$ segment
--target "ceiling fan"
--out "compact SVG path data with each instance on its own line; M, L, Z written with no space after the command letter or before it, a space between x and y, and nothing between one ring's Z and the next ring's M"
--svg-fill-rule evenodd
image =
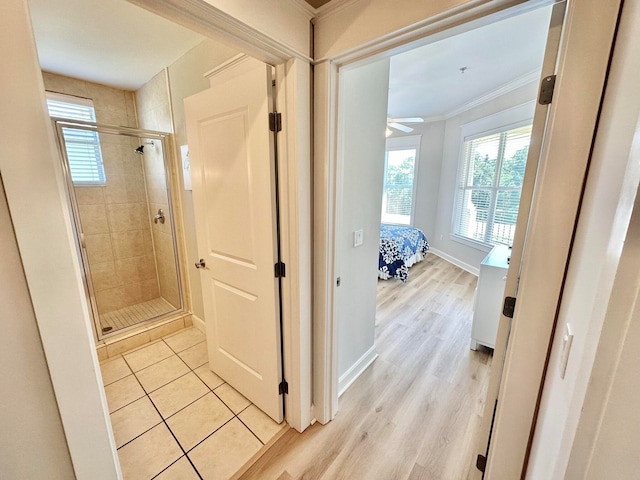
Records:
M403 117L397 118L387 117L387 127L407 133L411 133L414 129L411 127L404 124L408 123L423 123L424 119L421 117ZM387 136L389 136L392 132L388 130Z

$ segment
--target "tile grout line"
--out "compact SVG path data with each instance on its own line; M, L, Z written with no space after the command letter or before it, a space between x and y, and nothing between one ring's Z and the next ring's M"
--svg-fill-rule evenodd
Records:
M149 395L145 393L153 407L161 418L161 423L163 423L167 429L182 452L184 457L188 460L195 472L201 480L204 480L200 474L182 446L172 430L159 410ZM181 459L179 458L170 464L165 468L152 477L152 479L156 477L166 470L172 465ZM144 392L145 391L137 377L134 371L134 376L136 380L140 385ZM130 369L131 367L128 362L124 359ZM159 424L155 426L151 428L156 428ZM165 341L161 339L161 341Z
M266 445L250 427L240 418L240 414L247 410L253 403L251 402L236 413L214 390L226 384L233 389L225 380L219 377L222 383L213 389L194 371L206 364L206 362L193 368L178 354L207 341L205 339L179 351L179 352L174 349L167 343L164 337L145 346L136 349L126 354L130 354L141 350L154 344L162 342L170 349L173 354L134 372L126 358L124 353L120 355L144 393L145 394L111 413L110 415L143 398L146 396L160 417L161 421L129 441L117 448L118 450L128 444L137 439L162 423L165 425L178 445L183 454L201 480L202 477L188 455L193 450L208 439L235 418L258 440L263 447ZM209 393L213 393L220 401L233 415L228 421L224 423L187 451L182 446L167 422L167 420L195 403L205 397ZM193 373L200 382L207 388L208 392L194 400L175 412L165 419L158 409L150 395L152 393L189 374ZM137 373L168 359L174 355L179 358L182 363L186 365L189 371L148 393L138 378ZM180 460L180 457L157 474L152 479L158 476ZM169 336L178 336L180 332ZM108 385L119 381L117 380Z

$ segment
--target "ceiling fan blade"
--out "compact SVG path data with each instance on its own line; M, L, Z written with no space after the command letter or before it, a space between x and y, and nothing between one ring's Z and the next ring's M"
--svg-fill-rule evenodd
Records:
M388 123L388 126L395 129L402 131L406 133L412 132L414 129L405 125L399 124L400 123L390 122L392 123Z
M389 121L391 122L398 123L424 123L424 118L420 117L401 117L397 118L390 118Z

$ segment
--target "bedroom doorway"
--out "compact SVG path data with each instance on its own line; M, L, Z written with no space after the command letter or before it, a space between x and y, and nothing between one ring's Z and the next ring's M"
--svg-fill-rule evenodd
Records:
M465 318L457 323L457 334L466 339L445 363L490 364L491 350L469 351L475 285L461 278L477 275L481 263L494 244L485 240L492 230L511 230L503 242L513 247L511 269L504 291L515 291L526 230L515 238L515 223L526 226L546 118L546 107L536 103L540 78L553 73L558 44L558 34L547 44L550 24L560 33L563 12L552 14L553 6L540 7L443 39L394 56L381 56L339 68L335 266L336 275L334 308L337 366L333 389L340 396L373 364L374 371L389 358L383 350L390 337L414 326L421 313L430 312L430 324L425 323L423 330L436 332L439 315ZM389 139L420 135L420 159L416 164L413 190L403 196L412 202L402 213L391 212L424 231L431 247L426 259L408 271L407 285L396 279L380 280L371 265L380 260L380 229L387 178L386 145ZM417 290L428 299L430 286L450 282L459 289L460 299L450 290L430 298L437 306L431 309L411 294ZM512 131L532 125L532 143L512 149L508 144ZM419 49L431 50L430 76L421 71L414 56ZM440 111L402 110L393 106L395 102L418 108L424 97ZM399 350L420 346L427 357L434 338L392 347ZM481 148L476 159L469 145L479 139L492 143L493 153ZM453 270L442 278L425 272L428 266L444 271L443 263ZM468 426L475 445L485 426ZM500 176L507 167L518 171L519 178ZM434 89L427 95L420 81L426 78ZM481 52L489 50L496 54L492 64ZM393 78L394 69L410 73L402 78ZM497 83L484 83L481 91L479 78L489 78ZM482 376L483 392L488 388L489 376ZM400 322L388 323L387 318L404 316ZM483 176L466 173L483 168ZM514 51L501 53L500 48L514 47ZM393 288L382 282L394 282L401 287ZM459 94L455 103L448 91ZM467 232L472 223L477 234ZM526 163L527 154L536 161ZM418 280L411 283L413 271ZM472 179L466 185L461 179ZM491 410L483 416L491 418ZM453 75L442 73L448 69Z

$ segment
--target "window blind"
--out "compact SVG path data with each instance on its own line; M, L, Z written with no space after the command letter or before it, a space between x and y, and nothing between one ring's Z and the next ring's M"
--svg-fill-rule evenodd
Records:
M467 139L464 143L462 167L457 188L456 208L454 212L454 234L488 244L512 244L514 235L531 133L531 125L479 137Z
M106 180L98 132L94 131L68 127L62 128L71 177L74 184L83 185L104 185ZM90 122L96 122L95 111L92 100L51 93L47 93L47 105L50 116Z

